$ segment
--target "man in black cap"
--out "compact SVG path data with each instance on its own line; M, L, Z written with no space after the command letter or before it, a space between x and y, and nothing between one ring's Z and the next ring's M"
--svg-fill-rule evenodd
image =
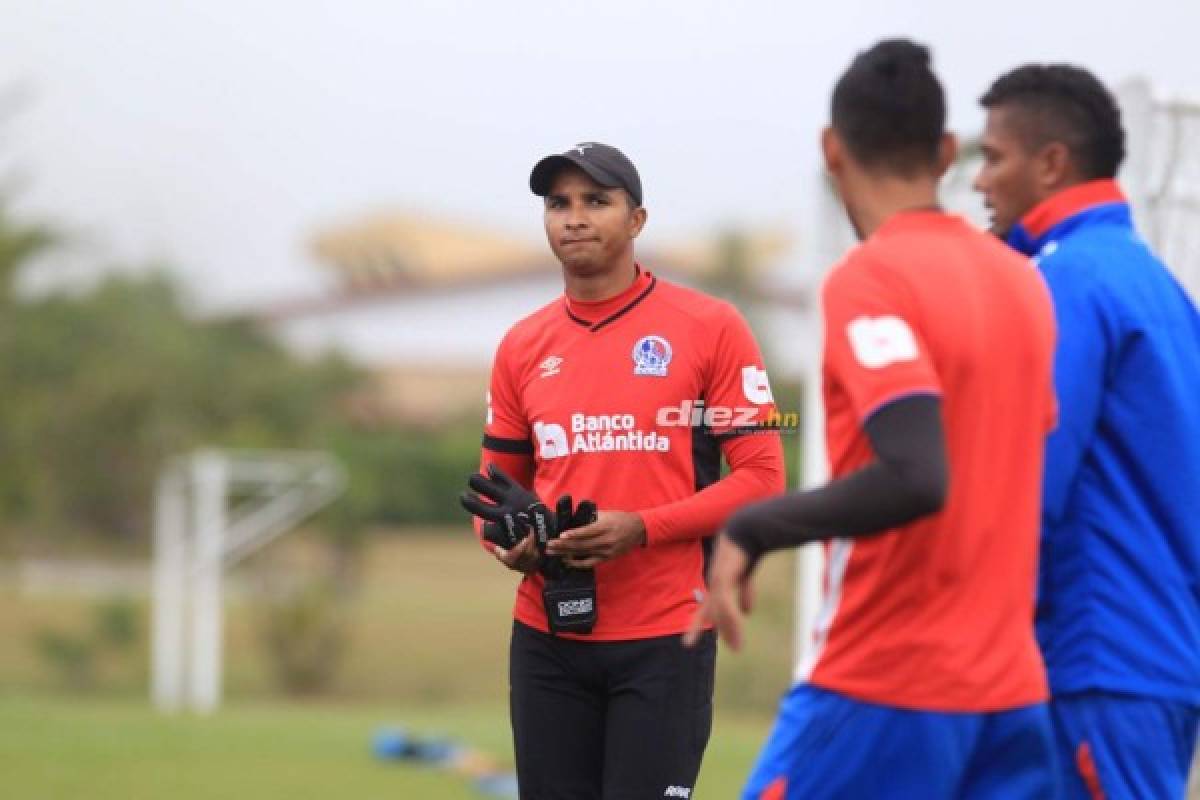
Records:
M538 162L529 179L533 192L544 198L544 223L549 245L562 265L565 294L514 325L498 346L491 377L480 473L469 484L496 506L468 493L463 504L485 521L479 530L496 559L524 576L517 593L510 656L511 716L522 799L690 798L711 727L715 642L710 631L692 651L679 642L703 596L707 541L737 507L784 490L784 465L778 431L763 424L775 410L759 350L744 320L730 304L659 279L634 260L634 241L647 221L640 178L630 159L611 146L587 141ZM580 510L586 497L600 509L590 524ZM721 479L721 457L731 468Z

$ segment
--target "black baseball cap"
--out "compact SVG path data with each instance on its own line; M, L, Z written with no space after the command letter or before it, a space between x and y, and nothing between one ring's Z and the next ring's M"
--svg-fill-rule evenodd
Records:
M582 142L561 153L544 157L535 165L530 175L530 187L535 195L546 197L555 176L564 166L572 165L581 169L599 185L611 188L622 188L632 196L636 206L641 206L643 201L640 177L632 162L617 148L597 142Z

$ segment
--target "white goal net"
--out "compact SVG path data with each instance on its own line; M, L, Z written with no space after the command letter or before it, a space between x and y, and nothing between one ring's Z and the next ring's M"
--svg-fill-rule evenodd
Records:
M1128 159L1120 177L1133 203L1138 228L1195 299L1200 295L1200 103L1155 96L1145 81L1130 81L1117 90L1128 138Z

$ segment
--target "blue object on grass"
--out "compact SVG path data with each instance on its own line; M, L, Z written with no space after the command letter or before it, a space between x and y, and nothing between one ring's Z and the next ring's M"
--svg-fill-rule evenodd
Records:
M483 794L491 797L508 798L518 798L518 787L516 776L510 773L496 773L481 777L475 782L476 790Z
M451 739L445 737L427 738L420 738L411 735L403 728L380 728L373 737L372 751L377 758L389 760L408 760L436 765L448 762L458 756L463 748Z
M417 761L438 764L451 760L461 752L461 748L452 740L443 738L435 739L412 739L410 745L410 758Z
M373 737L372 749L373 753L377 758L390 760L410 758L412 754L413 742L403 728L380 728Z

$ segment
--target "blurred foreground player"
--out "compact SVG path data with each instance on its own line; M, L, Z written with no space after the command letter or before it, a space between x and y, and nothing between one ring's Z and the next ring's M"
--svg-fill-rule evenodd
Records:
M825 327L823 386L832 481L820 488L755 504L734 514L717 544L706 605L694 624L712 619L723 638L736 647L756 561L766 552L818 540L827 541L824 598L806 678L787 695L743 796L758 799L806 798L981 798L1045 800L1058 792L1045 676L1032 625L1044 437L1054 421L1051 366L1055 336L1051 302L1038 273L996 239L937 208L937 183L955 156L955 140L944 132L944 96L924 46L890 39L859 55L839 79L832 97L832 123L821 138L825 161L861 243L831 270L822 292Z
M984 164L975 182L994 215L994 230L1020 252L1034 258L1051 291L1060 328L1054 374L1060 407L1059 427L1047 441L1037 628L1052 691L1051 708L1068 795L1080 798L1183 798L1200 716L1200 317L1188 296L1134 230L1129 205L1114 178L1124 156L1124 134L1117 103L1101 83L1086 70L1064 65L1027 65L1000 77L981 99L988 113L983 142Z
M497 559L525 575L518 589L510 653L511 717L522 800L616 800L691 796L710 731L716 643L712 631L701 633L697 649L684 649L679 641L703 595L706 542L741 505L784 491L784 466L779 434L760 425L775 408L760 353L747 325L732 305L657 278L634 261L634 241L646 221L641 182L632 163L614 147L587 141L540 161L531 172L530 188L544 199L545 233L563 271L565 294L516 324L499 344L491 376L481 471L498 465L515 483L475 477L471 486L493 490L520 526L532 507L543 518L561 495L593 500L600 509L597 520L536 546L540 533L532 532L510 549L495 548ZM572 592L591 581L591 594L558 601L559 578L545 567L556 560L576 571ZM587 626L575 626L576 615L588 616ZM731 471L720 478L722 455Z

